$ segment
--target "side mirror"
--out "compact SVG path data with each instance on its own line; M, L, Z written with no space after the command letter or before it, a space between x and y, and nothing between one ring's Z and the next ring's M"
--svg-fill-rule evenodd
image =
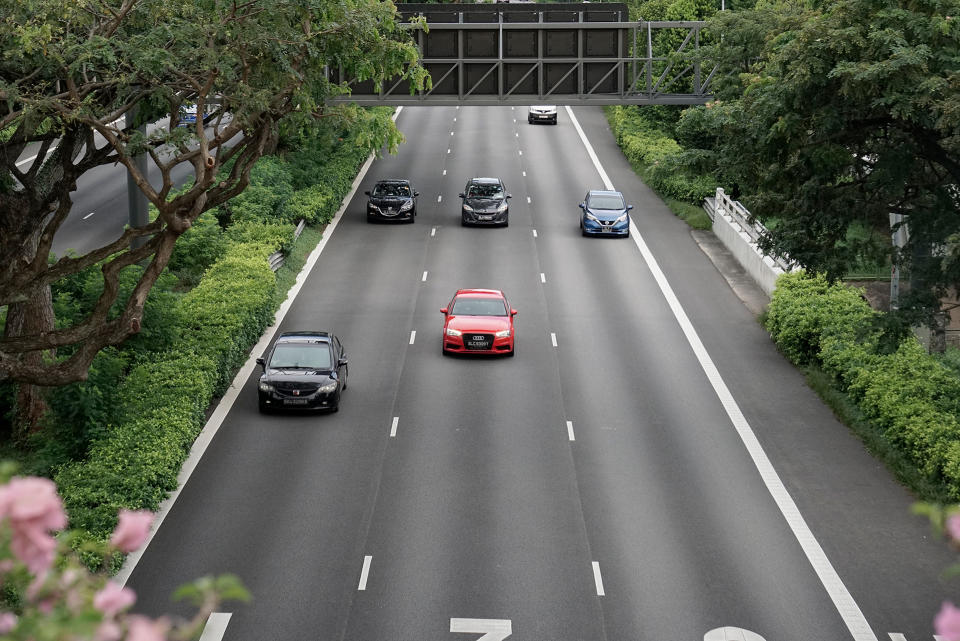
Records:
M256 363L265 369L265 359L261 357L256 358Z
M578 206L579 208L584 209L585 209L585 202L581 202Z
M511 316L515 316L518 313L516 309L511 309Z
M338 367L346 366L348 364L348 360L345 358L341 357L338 361Z
M367 191L364 191L364 194L368 196L370 195L370 191L369 190L365 190Z
M448 313L448 308L446 307L440 309L441 313L446 314Z
M512 198L512 195L511 194L507 194L506 197L508 199Z
M626 209L628 210L628 211L633 209L635 207L632 205L627 205Z
M465 194L462 192L458 194L458 197L463 198L465 198Z
M417 197L421 194L419 193L420 192L414 191L413 196L415 197Z

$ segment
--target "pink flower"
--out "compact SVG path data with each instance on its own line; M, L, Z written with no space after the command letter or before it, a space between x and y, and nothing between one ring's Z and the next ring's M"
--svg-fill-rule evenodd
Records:
M10 612L2 612L0 615L0 634L6 634L12 631L17 622L17 616Z
M134 511L123 509L119 512L118 524L111 538L111 544L124 552L131 552L139 548L147 539L153 519L153 514L147 510Z
M169 625L167 621L163 620L154 621L145 616L135 615L131 615L128 619L128 635L126 641L166 641L166 634L169 629Z
M957 542L960 542L960 513L957 513L950 516L946 519L946 529L951 539Z
M104 588L97 592L94 597L93 604L95 608L109 617L113 617L119 612L129 607L135 602L136 598L135 593L130 589L122 586L112 581L108 581Z
M960 610L951 603L944 601L940 611L936 616L934 622L934 630L935 634L941 637L943 641L960 641Z
M94 641L120 641L122 638L122 631L119 625L113 621L104 621L98 627L95 633Z
M55 484L48 479L33 477L20 478L16 477L0 489L0 519L9 519L12 532L11 548L15 556L26 564L31 573L40 574L51 566L55 557L56 541L48 532L66 527L67 520L60 497L57 494Z

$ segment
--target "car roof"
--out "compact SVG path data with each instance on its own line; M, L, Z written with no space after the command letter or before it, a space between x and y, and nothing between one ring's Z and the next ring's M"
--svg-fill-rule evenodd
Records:
M505 297L502 291L490 289L460 289L456 292L456 296L465 295L463 294L503 298Z
M623 197L622 193L618 191L608 190L592 190L589 192L589 196L602 195L614 195L618 196Z
M284 332L279 335L275 342L290 342L303 341L326 342L330 342L331 336L330 332L320 331L293 331L291 332Z
M401 179L392 178L388 179L384 179L377 181L377 184L408 184L411 182L406 179Z
M490 177L477 177L469 179L468 183L491 183L498 184L503 182L500 178Z

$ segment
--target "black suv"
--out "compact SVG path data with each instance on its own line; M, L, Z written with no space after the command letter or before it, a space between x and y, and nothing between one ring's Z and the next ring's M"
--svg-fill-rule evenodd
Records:
M299 331L282 333L263 357L256 360L265 369L258 383L259 409L264 413L274 409L317 409L338 410L342 391L347 388L348 364L342 342L335 336L326 332Z
M506 192L503 182L498 178L481 177L470 179L459 196L462 200L461 224L465 226L474 224L485 225L500 225L506 227L509 223L509 210L508 199L513 197Z
M416 198L420 193L414 191L409 180L397 179L388 179L377 182L372 190L364 193L369 197L367 207L367 219L369 223L375 220L402 220L413 223L416 215Z

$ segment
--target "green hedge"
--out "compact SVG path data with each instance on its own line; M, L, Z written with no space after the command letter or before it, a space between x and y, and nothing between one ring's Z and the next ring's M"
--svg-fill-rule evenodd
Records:
M125 379L118 392L117 424L110 426L102 438L92 445L86 461L68 464L54 476L70 516L71 525L99 538L107 537L114 527L119 507L156 510L167 493L177 487L177 474L205 420L205 411L216 394L225 390L234 369L244 361L249 350L272 319L274 275L265 258L273 250L262 245L234 244L222 259L209 269L201 284L185 296L176 310L182 320L182 339L172 351L136 366Z
M944 486L954 499L960 499L960 378L937 357L929 354L911 334L890 354L878 349L881 329L874 321L878 315L863 298L860 290L828 282L821 276L810 276L799 272L780 276L767 313L766 326L780 349L794 362L801 365L816 364L833 376L841 390L847 393L888 442L904 454L929 480Z

